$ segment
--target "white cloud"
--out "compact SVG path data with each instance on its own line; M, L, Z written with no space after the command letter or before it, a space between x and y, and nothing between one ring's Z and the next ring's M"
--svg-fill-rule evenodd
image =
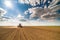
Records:
M60 4L58 5L56 5L50 8L52 12L59 10L60 10Z
M18 14L17 18L22 18L25 17L20 14Z
M49 8L53 7L54 6L59 2L60 2L60 0L52 0L52 1L49 6Z
M33 8L29 8L26 12L25 10L25 15L27 15L29 11L30 14L31 12L30 19L34 19L32 18L38 17L39 19L46 20L50 21L48 20L53 21L57 18L60 18L60 14L56 13L57 12L52 12L51 9L47 8L43 8L45 9L39 7L35 7Z
M7 12L5 9L1 8L0 9L0 16L4 16Z
M48 21L39 21L29 20L29 21L21 23L23 26L60 26L59 22L55 21L51 22L51 21L46 22Z
M16 26L20 23L16 20L14 19L9 19L6 21L0 21L0 26Z
M29 11L30 14L31 12L30 19L31 19L35 17L39 17L39 19L41 15L46 14L49 12L51 12L50 9L46 8L47 9L44 9L40 7L35 7L33 8L29 8L26 12L25 10L25 15L27 15Z
M42 2L44 3L48 0L18 0L19 3L26 4L30 4L32 6L40 5L40 2L44 1ZM60 0L52 0L52 2L50 2L50 0L47 2L51 4L48 6L48 8L50 8L56 5ZM44 7L46 8L47 6L45 5Z
M33 6L35 6L39 4L40 4L40 0L20 0L17 2L24 4L29 4Z
M60 22L56 21L52 22L48 21L49 22L45 21L38 21L30 20L22 22L23 21L19 21L16 19L8 19L8 21L0 21L0 26L18 26L20 22L22 26L60 26L59 22L60 24Z
M29 8L26 12L25 10L25 15L28 14L27 12L31 13L30 18L38 17L42 14L41 11L42 9L43 11L43 9L39 7L34 7L36 8Z
M18 14L18 15L15 19L19 20L17 21L22 21L23 22L28 21L24 18L25 17L20 14Z
M58 18L60 18L60 14L54 13L49 13L41 15L41 18L46 20L50 20L53 19L51 20Z

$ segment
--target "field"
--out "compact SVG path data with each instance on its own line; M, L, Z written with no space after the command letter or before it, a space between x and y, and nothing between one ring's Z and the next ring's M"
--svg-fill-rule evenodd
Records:
M41 26L40 27L36 26L36 27L31 26L33 27L28 27L18 28L14 27L16 28L11 27L13 28L9 27L11 28L7 27L0 27L0 40L60 40L60 27L58 26L43 26L45 27Z

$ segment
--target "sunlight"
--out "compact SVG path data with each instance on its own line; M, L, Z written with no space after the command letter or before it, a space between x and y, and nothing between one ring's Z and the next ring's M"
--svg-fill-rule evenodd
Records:
M7 7L12 8L13 6L11 2L12 1L5 1L4 3Z

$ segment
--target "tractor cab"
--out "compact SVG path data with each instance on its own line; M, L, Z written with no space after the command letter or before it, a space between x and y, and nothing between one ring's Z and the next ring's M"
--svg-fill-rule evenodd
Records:
M18 28L22 28L22 25L20 24L19 23Z

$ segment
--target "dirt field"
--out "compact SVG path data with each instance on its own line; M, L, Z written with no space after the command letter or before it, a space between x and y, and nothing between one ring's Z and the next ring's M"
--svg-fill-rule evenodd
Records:
M52 27L29 27L17 28L0 28L0 40L60 40L60 27L54 27L50 26Z

